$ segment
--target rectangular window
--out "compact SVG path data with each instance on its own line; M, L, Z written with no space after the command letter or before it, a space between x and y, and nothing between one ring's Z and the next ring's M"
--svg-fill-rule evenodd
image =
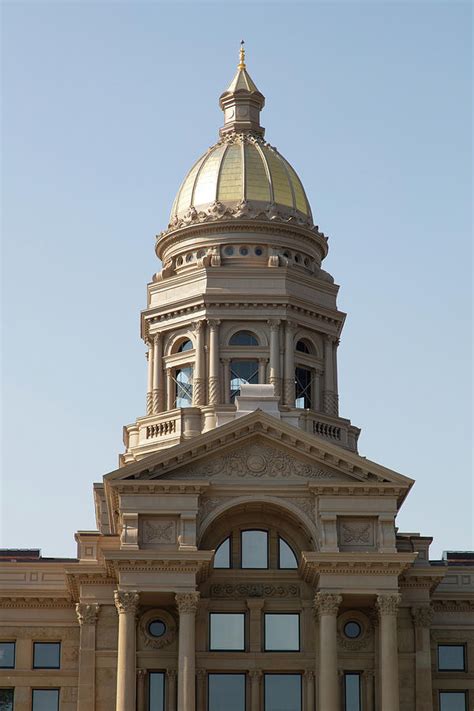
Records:
M32 711L59 711L59 689L33 689L32 694Z
M40 642L34 642L33 661L33 668L42 668L47 669L60 668L60 642L50 642L46 643Z
M300 651L300 636L299 613L265 613L264 618L265 633L264 637L265 641L264 651Z
M14 707L14 689L0 689L0 711L13 711Z
M241 532L241 568L264 569L268 568L268 535L267 531L255 530L249 530Z
M165 711L165 674L162 672L149 672L149 700L148 711Z
M302 711L302 692L301 675L297 674L265 674L264 679L264 711Z
M438 671L465 671L465 645L438 645Z
M210 651L245 651L245 613L210 613Z
M15 642L0 642L0 668L14 668L15 664Z
M208 711L245 711L246 705L245 701L246 691L246 679L245 674L225 674L217 673L208 675Z
M440 691L439 696L439 707L440 711L467 711L467 691Z
M302 409L312 409L312 371L306 368L301 367L297 367L295 371L295 407Z
M231 402L234 402L236 396L240 395L240 389L242 384L258 384L259 365L257 360L232 360L230 364L230 396Z
M360 673L344 673L344 711L361 711L361 696Z

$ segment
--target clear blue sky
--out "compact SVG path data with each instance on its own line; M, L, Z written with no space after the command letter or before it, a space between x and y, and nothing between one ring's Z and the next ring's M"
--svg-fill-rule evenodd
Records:
M262 119L268 140L288 158L302 177L317 222L330 239L330 253L324 265L341 285L339 305L348 315L340 349L341 412L361 428L360 453L417 480L398 520L401 529L435 536L432 552L472 547L470 380L471 306L471 5L467 2L352 2L309 3L3 2L3 307L3 400L2 546L41 547L44 555L75 555L74 530L95 528L91 485L118 464L122 426L145 412L145 348L139 337L139 310L145 306L145 284L159 267L154 254L154 235L166 227L170 207L183 176L199 154L215 141L221 120L217 99L234 74L240 38L245 38L249 71L267 100Z

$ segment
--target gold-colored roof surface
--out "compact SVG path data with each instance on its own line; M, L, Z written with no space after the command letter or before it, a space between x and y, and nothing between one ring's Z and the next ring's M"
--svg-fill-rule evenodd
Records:
M262 210L271 205L279 206L291 210L295 210L303 216L311 220L311 210L301 182L295 171L280 153L263 140L255 137L241 135L235 137L233 141L220 142L207 151L193 166L182 183L172 208L170 221L183 215L191 208L195 208L198 212L204 210L216 202L232 207L245 201L262 203Z

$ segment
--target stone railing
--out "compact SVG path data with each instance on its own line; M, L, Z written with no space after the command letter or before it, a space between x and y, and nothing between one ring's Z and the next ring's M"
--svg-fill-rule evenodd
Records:
M200 434L201 430L201 413L199 408L181 408L140 418L133 424L125 426L123 438L126 451L119 457L122 465L139 459L161 449L173 446Z
M326 414L313 411L306 411L301 414L300 421L300 427L309 433L316 435L352 451L357 452L357 443L360 431L357 427L352 426L350 421L345 419L326 415Z

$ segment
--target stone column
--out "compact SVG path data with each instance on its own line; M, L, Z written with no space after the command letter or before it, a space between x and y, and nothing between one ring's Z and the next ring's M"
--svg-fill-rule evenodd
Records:
M259 367L259 371L258 380L260 384L264 384L267 380L266 373L267 358L260 358L258 361Z
M416 657L415 661L416 669L416 711L433 711L433 696L432 683L430 629L433 618L433 610L430 605L425 605L418 607L413 607L411 611L415 629L415 643Z
M137 669L137 711L147 711L146 706L146 701L147 697L146 690L146 683L148 670L144 669Z
M246 602L249 612L249 631L250 645L249 652L259 653L262 649L262 641L261 637L262 633L262 612L264 605L264 600L256 598L249 598Z
M167 711L176 711L176 687L177 671L173 668L169 668L166 673L167 679Z
M312 393L313 405L313 409L319 412L323 410L321 403L321 381L322 371L318 369L313 370L314 376L314 383L313 388L314 392Z
M216 405L220 403L219 362L219 328L220 320L209 320L209 384L208 405Z
M128 711L135 709L136 697L136 616L139 600L139 595L136 591L128 592L116 590L114 594L114 598L119 617L118 634L117 679L116 711Z
M342 596L334 593L318 592L315 597L314 604L319 616L319 709L326 711L339 711L339 696L337 654L337 620L338 608L342 601Z
M269 383L273 385L275 396L280 396L281 381L280 366L280 320L269 320L268 324L270 328L270 349L269 372Z
M338 412L337 395L335 388L334 359L333 348L333 344L335 340L333 336L327 335L325 339L324 360L324 395L323 399L324 403L324 411L330 415L337 416Z
M96 624L99 611L99 604L78 603L76 606L76 612L80 628L79 669L77 711L94 711L95 707L95 674Z
M363 677L365 681L365 707L366 711L374 711L374 677L375 675L374 671L363 671Z
M285 327L285 334L284 373L284 404L290 407L295 407L295 370L294 347L294 333L296 326L295 322L287 321Z
M397 630L397 614L400 601L400 594L382 594L377 596L376 606L379 614L380 622L380 666L381 694L381 708L385 711L399 711L399 684Z
M150 344L146 355L147 361L147 385L146 408L146 414L149 415L153 413L153 349Z
M178 703L177 707L178 711L195 711L195 619L200 595L199 592L189 592L187 593L176 593L175 598L179 612L179 642L178 665Z
M167 368L166 372L167 392L167 411L171 410L175 408L175 384L172 376L173 372L171 368Z
M305 684L305 694L306 700L305 711L314 711L315 707L314 679L314 671L310 670L306 670L304 674Z
M163 359L162 340L162 334L159 333L154 336L153 343L153 414L154 414L164 411L164 399L163 376L162 357Z
M249 672L251 687L251 700L250 711L260 711L260 701L261 693L260 689L261 685L262 671L260 670L252 670Z
M224 381L223 388L224 386L223 400L225 404L230 404L230 359L226 358L222 360L223 371L224 377Z
M206 670L201 668L196 670L196 676L197 684L196 682L197 692L196 707L197 711L206 711L206 681L207 677Z
M205 380L204 341L204 320L193 322L193 327L196 341L195 346L195 360L193 376L193 406L203 406L206 400L205 393Z

